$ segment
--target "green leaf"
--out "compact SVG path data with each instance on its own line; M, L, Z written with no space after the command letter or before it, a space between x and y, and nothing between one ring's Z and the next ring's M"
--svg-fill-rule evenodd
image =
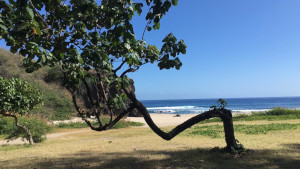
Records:
M26 10L31 18L32 20L34 18L34 14L32 9L28 7L26 7Z
M172 0L172 4L175 6L177 6L178 2L178 0Z
M82 66L84 64L83 60L79 54L78 56L78 60Z
M155 23L153 27L154 30L156 30L160 28L160 22L156 23Z
M5 25L1 24L0 23L0 28L5 31L9 30L8 29Z
M28 23L25 23L21 25L16 28L17 31L21 31L27 28L27 27L31 24L27 22Z
M46 61L46 56L44 55L42 55L42 63L45 63Z
M124 43L125 49L126 47L129 51L131 48L130 44L126 43Z

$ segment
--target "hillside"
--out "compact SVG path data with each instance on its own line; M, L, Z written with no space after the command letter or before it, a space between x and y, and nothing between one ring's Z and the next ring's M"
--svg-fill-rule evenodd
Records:
M69 95L68 91L61 86L61 77L59 73L56 68L45 67L35 72L31 73L26 73L22 66L21 62L22 60L22 56L13 54L10 52L0 47L0 76L7 78L15 77L20 78L27 81L38 88L44 95L44 105L34 109L32 112L35 116L37 116L51 120L60 120L69 119L76 114L75 110L74 110L70 95Z

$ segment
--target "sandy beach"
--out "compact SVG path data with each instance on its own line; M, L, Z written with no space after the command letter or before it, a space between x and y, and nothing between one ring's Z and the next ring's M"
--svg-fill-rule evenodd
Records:
M175 114L162 114L150 113L150 115L154 122L160 127L175 126L180 124L194 116L199 115L197 114L180 114L180 117L176 117ZM144 123L145 124L144 127L149 127L145 121L143 117L127 117L126 120L131 121ZM241 114L246 114L250 115L252 113L250 112L236 112L231 115L235 116Z
M181 114L180 117L175 117L175 114L156 114L152 113L150 115L153 120L159 127L174 126L182 123L192 117L197 115L199 114ZM146 125L143 127L148 127L148 126L145 121L143 117L127 117L126 120L131 121L144 123Z

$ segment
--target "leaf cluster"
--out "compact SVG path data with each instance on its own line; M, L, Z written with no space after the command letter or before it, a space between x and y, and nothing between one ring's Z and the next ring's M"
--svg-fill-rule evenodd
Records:
M163 16L168 12L172 5L177 5L177 0L148 0L144 3L136 3L131 0L114 0L97 2L93 0L80 1L76 0L65 1L59 0L45 1L41 0L19 1L6 1L0 0L0 7L1 11L0 20L0 34L7 43L13 53L18 52L25 57L23 63L28 73L38 69L42 66L59 64L65 72L65 83L71 86L76 86L81 83L81 79L87 75L91 69L108 73L113 76L115 72L114 67L119 62L123 62L130 68L128 72L133 72L146 63L152 63L157 62L160 69L180 68L182 64L177 55L186 53L186 46L182 39L178 42L174 35L170 34L163 40L164 44L160 51L155 45L147 44L145 40L137 40L133 28L131 21L135 13L141 14L144 6L148 6L149 10L145 19L148 21L147 28L159 29L160 21Z
M37 105L42 103L43 101L43 96L38 90L38 89L28 83L27 82L17 78L6 79L0 76L0 113L7 113L5 112L23 115L24 114L35 107Z
M166 36L162 41L164 45L160 48L155 45L149 44L144 39L144 34L140 39L136 36L132 21L135 14L141 15L142 11L148 10L145 18L147 22L144 30L160 29L160 22L163 16L166 15L172 6L177 5L177 0L149 0L142 2L136 2L132 0L101 0L100 2L95 0L53 0L49 1L41 0L16 1L10 0L8 1L0 0L0 34L10 48L13 53L19 52L24 57L23 64L27 72L33 72L43 66L58 67L63 72L64 78L64 85L71 92L74 97L77 89L83 86L85 87L91 109L89 113L97 115L104 110L111 113L110 109L125 108L129 106L124 103L126 99L124 89L130 85L130 81L127 74L136 71L145 64L158 64L160 69L167 69L174 68L179 69L182 65L178 55L186 53L186 46L183 40L179 40L171 33ZM106 89L110 89L114 88L120 91L116 94L109 94ZM79 112L83 112L79 105L74 103L75 109ZM92 97L91 90L94 86L98 92ZM87 83L87 79L91 79L92 83ZM76 98L73 98L73 102L76 102Z

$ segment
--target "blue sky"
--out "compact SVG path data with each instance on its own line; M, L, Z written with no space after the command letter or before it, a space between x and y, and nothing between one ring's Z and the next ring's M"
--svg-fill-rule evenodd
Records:
M179 0L177 7L173 7L169 12L161 21L161 29L157 31L146 32L145 39L149 44L155 44L160 47L161 41L167 34L171 32L179 39L183 39L188 46L186 55L182 55L181 58L183 65L180 70L161 70L155 65L146 65L136 72L128 75L135 81L137 98L142 99L185 99L210 98L256 97L300 96L300 12L299 8L300 4L299 0L251 0L246 1L240 0ZM140 39L146 23L143 16L134 18L135 32ZM0 46L5 47L4 43L0 40Z
M181 70L166 70L160 71L156 65L148 65L142 68L138 72L129 75L135 80L136 92L139 99L177 99L210 98L253 97L269 97L292 96L300 96L300 80L299 76L300 72L300 1L296 0L253 0L249 1L233 0L188 0L190 1L179 0L178 6L171 9L169 13L161 20L161 30L146 33L145 38L147 42L161 46L161 39L166 35L171 32L179 39L183 39L187 45L187 54L181 56L183 64ZM145 24L141 24L142 20L136 18L136 33L140 35Z

